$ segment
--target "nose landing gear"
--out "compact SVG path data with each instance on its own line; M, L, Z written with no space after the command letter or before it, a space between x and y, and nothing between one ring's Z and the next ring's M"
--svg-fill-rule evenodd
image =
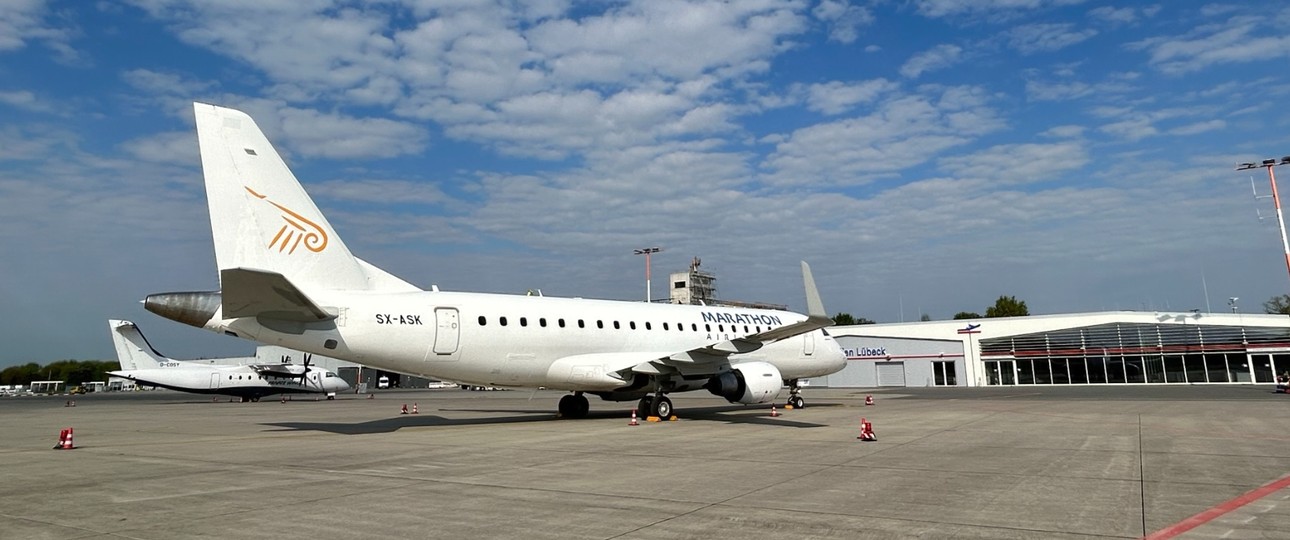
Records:
M800 395L801 391L801 387L797 379L789 381L790 395L787 400L787 405L791 406L794 409L801 409L805 407L805 399Z

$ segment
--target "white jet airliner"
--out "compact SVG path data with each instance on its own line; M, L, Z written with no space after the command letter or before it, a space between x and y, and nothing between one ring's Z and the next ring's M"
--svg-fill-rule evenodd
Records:
M119 320L108 320L122 370L109 372L110 375L127 379L146 385L193 393L238 396L243 402L254 401L269 395L293 393L324 393L330 395L349 389L348 383L331 371L309 365L309 356L305 357L305 365L284 363L275 364L217 365L166 358L152 348L133 322Z
M673 409L668 393L705 389L734 403L766 403L775 399L786 384L790 390L788 403L802 408L799 380L834 373L845 367L844 353L823 328L831 325L806 263L802 263L808 315L771 310L459 292L424 291L352 255L250 116L235 110L195 102L196 125L220 281L220 291L150 294L144 307L159 316L220 333L333 357L400 373L497 387L541 387L570 391L557 406L563 417L584 417L590 409L586 393L611 401L638 401L642 414L669 417Z

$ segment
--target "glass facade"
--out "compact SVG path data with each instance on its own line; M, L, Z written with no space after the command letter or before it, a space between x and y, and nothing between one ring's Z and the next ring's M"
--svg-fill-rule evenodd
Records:
M1110 324L982 340L980 344L985 378L988 385L1038 384L1049 385L1080 384L1130 384L1273 383L1277 374L1290 374L1290 352L1261 352L1257 349L1290 349L1290 328L1256 328L1183 324L1114 323Z

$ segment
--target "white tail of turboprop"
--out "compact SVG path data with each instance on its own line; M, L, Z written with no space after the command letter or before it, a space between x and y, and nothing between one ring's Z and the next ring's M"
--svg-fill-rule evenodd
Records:
M154 350L141 333L135 324L129 321L117 320L109 320L109 325L112 331L112 337L120 365L121 370L136 370L160 368L163 362L170 360Z
M354 257L251 117L240 111L194 102L194 109L217 262L225 295L225 308L229 307L229 294L238 292L227 290L229 272L253 271L232 284L241 287L248 281L259 287L278 285L264 276L277 274L300 290L370 290L413 291L419 289Z

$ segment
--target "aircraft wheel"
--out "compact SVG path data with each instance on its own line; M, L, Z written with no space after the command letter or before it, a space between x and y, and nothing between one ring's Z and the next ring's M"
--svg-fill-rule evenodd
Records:
M645 396L638 402L637 409L639 416L647 416L651 415L652 409L652 396Z
M253 402L259 402L260 398L258 397L252 397L251 400Z
M658 396L658 397L654 404L654 411L655 415L662 419L667 419L671 416L673 409L670 399L665 396Z
M805 407L805 403L804 399L800 396L792 396L789 400L789 404L793 406L794 409L801 409Z

